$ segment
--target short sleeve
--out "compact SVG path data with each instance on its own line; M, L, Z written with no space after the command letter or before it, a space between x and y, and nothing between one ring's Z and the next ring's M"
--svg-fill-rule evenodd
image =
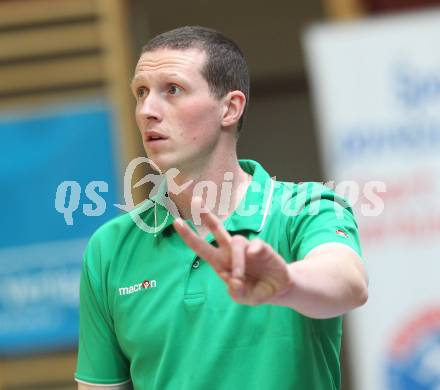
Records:
M100 275L103 271L100 264L98 244L94 246L91 239L84 255L80 284L80 318L79 341L77 368L75 375L76 380L94 384L121 384L130 380L129 363L119 347L113 327L113 322L109 313L103 279Z
M352 209L346 200L323 185L316 183L306 183L301 185L296 193L297 213L291 220L289 226L289 235L291 246L291 252L294 260L302 259L314 248L322 244L335 242L344 244L350 247L360 256L362 255L357 224Z

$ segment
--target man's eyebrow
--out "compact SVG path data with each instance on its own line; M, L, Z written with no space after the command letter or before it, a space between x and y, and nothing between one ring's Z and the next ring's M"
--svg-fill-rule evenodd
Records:
M173 77L181 79L183 79L185 78L180 75L180 74L173 72L166 72L165 71L164 76Z
M183 81L184 82L188 82L188 80L184 77L178 73L172 72L164 72L159 74L162 77L167 77L176 78ZM134 76L130 82L130 87L133 87L133 85L144 78L142 75L136 75L138 76Z
M131 80L129 84L132 89L133 85L142 77L136 76L134 76Z

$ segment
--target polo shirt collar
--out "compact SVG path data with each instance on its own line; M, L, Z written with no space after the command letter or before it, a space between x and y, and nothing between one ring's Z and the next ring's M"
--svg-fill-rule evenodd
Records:
M251 160L239 160L239 164L244 171L252 175L252 180L247 190L245 195L234 212L224 221L224 225L227 231L232 232L247 230L257 232L262 231L268 216L274 190L274 181L258 162ZM176 216L178 216L175 206L165 194L167 190L165 179L159 186L158 190L150 199L154 204L153 211L156 215L157 226L163 225L157 234L162 233L171 226Z
M258 232L263 229L268 214L272 199L274 188L274 181L258 162L251 160L239 160L239 164L244 171L252 175L252 181L249 186L244 197L232 214L228 217L224 223L226 230L233 232L235 231L248 230Z

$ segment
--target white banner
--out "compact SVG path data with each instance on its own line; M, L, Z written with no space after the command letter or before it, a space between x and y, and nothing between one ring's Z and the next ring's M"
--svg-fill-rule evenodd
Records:
M304 39L320 134L320 144L327 180L335 180L338 192L345 193L354 205L360 228L364 257L370 276L370 296L368 304L349 315L349 338L348 342L353 380L357 390L405 389L440 389L440 9L427 12L379 18L364 21L316 26L308 30Z

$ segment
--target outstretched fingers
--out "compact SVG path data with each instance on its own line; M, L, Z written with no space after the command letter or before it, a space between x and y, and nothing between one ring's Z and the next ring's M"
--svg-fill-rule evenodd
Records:
M176 218L173 222L173 225L176 230L185 243L200 257L212 263L216 263L216 251L217 249L198 235L180 218Z
M244 237L239 235L232 236L231 243L230 253L231 259L231 269L232 277L239 279L243 279L245 272L245 268L246 264L245 263L246 249L249 244L248 240Z
M273 255L273 252L267 243L260 239L256 238L256 239L250 241L249 245L247 247L246 251L246 255L250 258L256 259L261 261L266 259Z
M221 220L208 210L205 212L201 213L201 218L203 225L207 227L212 233L220 247L226 248L230 245L232 237L231 236L224 227L224 226Z

